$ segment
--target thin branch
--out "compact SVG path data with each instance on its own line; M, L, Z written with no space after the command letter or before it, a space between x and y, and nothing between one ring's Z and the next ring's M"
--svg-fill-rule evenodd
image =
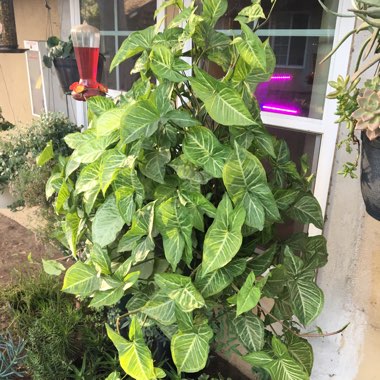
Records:
M356 17L355 15L343 14L336 12L333 11L326 6L322 1L323 0L318 0L318 1L321 6L325 11L334 15L337 16L341 17L350 18ZM350 11L357 11L355 10L351 10L350 8Z
M342 332L348 327L350 323L347 324L342 328L336 331L328 333L324 333L320 334L310 333L300 334L296 332L287 326L282 321L277 318L272 314L259 305L257 305L257 308L261 309L262 312L268 315L272 318L277 322L281 324L281 326L287 330L294 335L303 338L310 338L325 337L334 335L338 334Z

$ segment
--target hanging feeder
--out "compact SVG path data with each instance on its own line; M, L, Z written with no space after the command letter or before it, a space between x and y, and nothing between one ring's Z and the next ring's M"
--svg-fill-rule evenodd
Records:
M23 53L28 49L19 49L18 46L16 28L14 10L13 0L0 0L0 53Z
M99 55L100 33L98 29L85 23L72 28L71 35L80 78L79 82L74 82L70 87L74 99L84 101L93 96L105 96L108 90L105 86L97 82L97 75Z

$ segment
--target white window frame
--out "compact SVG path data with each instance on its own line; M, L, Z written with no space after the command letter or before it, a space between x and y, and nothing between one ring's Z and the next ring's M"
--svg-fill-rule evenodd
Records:
M323 214L325 214L336 146L339 126L335 124L336 116L336 104L335 100L325 99L322 118L318 119L264 112L261 113L264 124L278 128L283 128L300 132L311 133L318 136L320 140L319 151L314 155L318 156L314 194L320 203ZM331 59L328 77L328 81L334 80L340 75L346 75L348 70L351 52L352 37L347 39L344 43ZM354 29L355 19L338 17L335 28L333 46L336 46L341 39L350 31ZM80 17L79 0L70 0L71 25L74 26L80 23ZM85 125L85 108L82 102L77 102L77 117L78 123ZM338 13L347 13L347 9L351 7L351 0L339 0ZM310 35L326 36L332 34L333 30L312 30L307 31ZM319 234L320 230L310 224L309 231L311 235ZM281 35L290 31L275 30L275 35ZM294 29L291 36L297 36L300 32ZM162 4L163 0L157 0L158 7ZM331 87L327 86L326 94L331 91ZM267 33L263 29L260 34ZM162 13L158 18L159 19L163 17ZM304 30L301 36L305 36Z

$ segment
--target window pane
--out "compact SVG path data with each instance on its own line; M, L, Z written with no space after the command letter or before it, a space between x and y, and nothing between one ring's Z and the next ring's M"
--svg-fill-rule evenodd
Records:
M133 31L137 30L144 29L154 23L154 13L156 9L157 0L118 0L118 29L121 31Z
M288 145L290 152L291 160L296 163L298 170L300 170L300 162L302 155L306 154L308 158L308 162L310 167L310 174L316 172L317 168L320 145L320 136L318 135L281 128L273 126L266 126L270 133L280 139L285 140ZM298 232L302 232L306 229L303 224L288 220L283 223L285 224L278 225L276 233L281 239L285 239Z
M335 16L325 13L317 0L302 1L298 0L283 0L277 1L271 16L268 21L258 32L262 40L269 38L276 57L277 63L273 78L267 83L258 86L256 95L263 110L267 111L316 118L322 118L329 68L329 61L321 65L317 63L331 50L333 41L336 20ZM230 1L228 11L217 24L217 28L223 30L240 29L239 24L234 19L242 8L252 4L251 0ZM333 10L337 10L338 1L332 0L324 0L325 5ZM267 15L271 7L271 0L263 0L262 5Z
M139 74L130 74L131 70L132 70L139 56L135 56L125 61L119 65L119 77L120 85L119 90L128 91L132 86L133 82L137 80L139 78ZM119 45L120 47L123 41L124 41L126 37L120 37L119 40Z
M113 0L80 0L80 4L81 22L87 21L87 23L96 27L102 31L111 31L115 30L115 20Z
M106 86L111 89L117 89L116 80L116 69L111 74L109 71L110 65L113 58L115 54L115 37L109 36L101 36L100 45L100 52L104 55L106 59L106 63L103 71L102 82Z

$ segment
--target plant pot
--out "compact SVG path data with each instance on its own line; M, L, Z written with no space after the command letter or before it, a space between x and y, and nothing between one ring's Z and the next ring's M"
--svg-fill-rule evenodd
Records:
M361 190L367 213L377 220L380 220L380 139L378 138L372 141L369 140L365 133L362 133L362 149L361 172Z
M54 58L53 62L56 69L59 81L62 89L66 94L71 92L69 88L71 84L80 80L76 59L73 57L69 57L65 58ZM103 71L105 59L101 54L98 62L97 81L101 83Z

